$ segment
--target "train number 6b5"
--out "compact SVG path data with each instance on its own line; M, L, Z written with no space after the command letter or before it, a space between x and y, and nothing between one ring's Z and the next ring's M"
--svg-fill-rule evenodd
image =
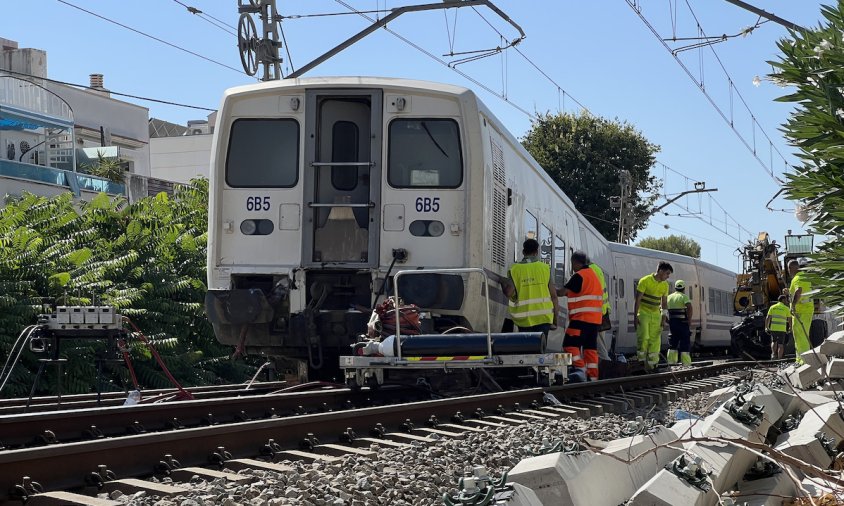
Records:
M429 198L431 197L417 197L415 204L416 210L418 212L438 212L440 208L440 197Z
M270 198L269 196L251 196L246 198L246 211L269 211L271 207Z

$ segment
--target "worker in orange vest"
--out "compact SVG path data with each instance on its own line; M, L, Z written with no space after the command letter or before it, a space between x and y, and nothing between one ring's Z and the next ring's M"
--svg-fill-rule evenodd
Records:
M576 371L583 373L588 381L595 381L599 378L597 343L598 333L602 319L603 291L601 283L594 271L589 268L588 259L585 253L581 251L577 251L571 254L571 263L574 273L565 286L568 305L569 323L564 335L563 348L565 352L572 354L572 364Z

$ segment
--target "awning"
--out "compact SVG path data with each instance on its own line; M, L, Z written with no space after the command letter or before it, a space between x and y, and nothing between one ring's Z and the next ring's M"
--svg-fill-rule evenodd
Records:
M67 129L73 127L73 121L65 118L51 116L33 111L24 110L14 106L0 104L0 130L35 130L42 127Z

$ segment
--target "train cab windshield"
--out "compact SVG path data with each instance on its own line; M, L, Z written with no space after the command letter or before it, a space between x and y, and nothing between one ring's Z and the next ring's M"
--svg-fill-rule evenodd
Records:
M395 119L389 125L389 154L388 177L390 185L397 188L456 188L461 185L463 176L460 137L457 122L451 119Z
M299 148L299 123L292 119L237 119L232 125L229 139L228 154L226 161L226 183L232 188L288 188L297 185L299 174L298 166Z

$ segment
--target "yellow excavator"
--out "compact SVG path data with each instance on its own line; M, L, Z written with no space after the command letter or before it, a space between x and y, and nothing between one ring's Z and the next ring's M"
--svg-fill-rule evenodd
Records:
M743 272L737 275L737 286L734 298L735 315L743 317L731 330L732 351L736 356L743 357L751 356L755 359L766 359L770 357L770 337L764 330L765 319L769 306L775 303L781 294L787 294L787 289L791 280L786 267L791 260L805 261L807 255L812 253L814 236L810 234L796 235L789 230L785 238L785 247L783 252L781 245L770 239L768 232L760 232L755 241L750 242L739 250L742 260ZM812 321L810 332L811 345L816 346L825 339L828 331L827 322L820 318ZM823 307L816 298L815 303L815 314L823 313ZM793 342L789 345L793 350Z

